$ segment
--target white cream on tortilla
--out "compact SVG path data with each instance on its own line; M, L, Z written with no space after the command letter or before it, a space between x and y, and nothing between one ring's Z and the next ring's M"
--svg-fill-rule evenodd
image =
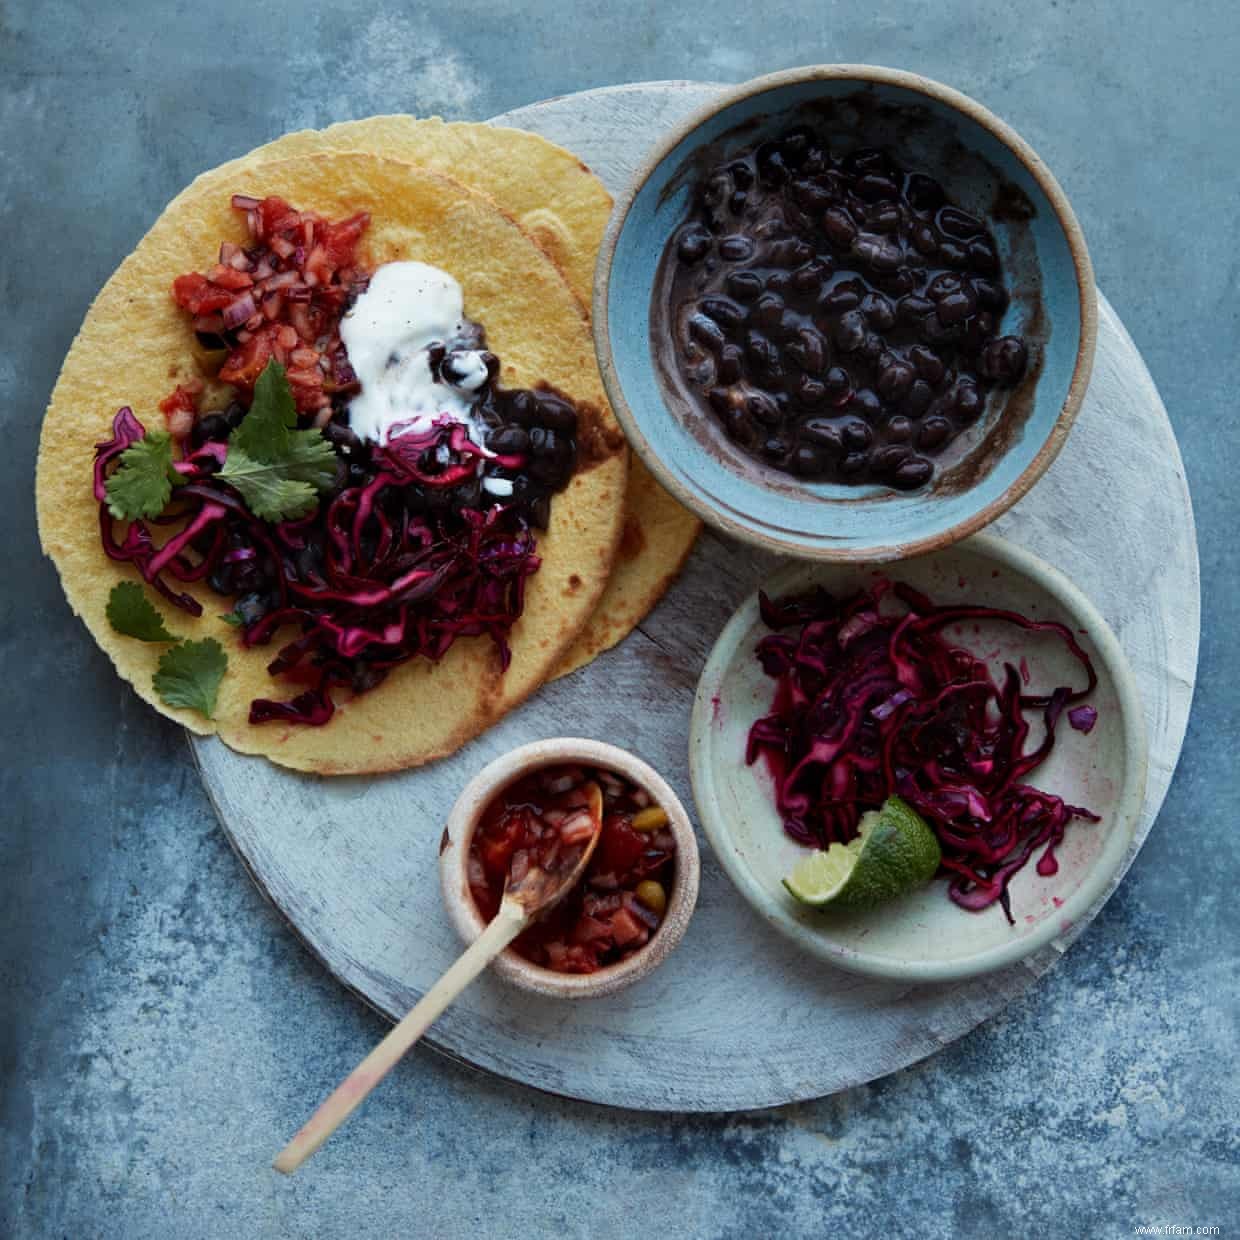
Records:
M361 438L382 445L395 436L425 432L446 420L462 424L473 442L483 448L485 432L473 414L476 392L487 380L487 367L481 351L456 349L452 354L455 383L440 382L432 371L428 354L432 344L446 344L464 332L462 287L449 273L423 262L401 261L384 264L375 269L368 287L341 321L340 334L362 389L349 404L349 426Z

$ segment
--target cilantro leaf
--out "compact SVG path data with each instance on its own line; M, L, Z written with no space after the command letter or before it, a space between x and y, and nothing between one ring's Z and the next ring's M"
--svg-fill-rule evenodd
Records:
M242 627L245 623L241 616L235 611L220 614L218 618L231 627Z
M225 466L217 476L234 486L254 515L264 521L277 522L307 515L316 505L318 491L330 485L335 475L335 455L330 445L315 431L329 459L325 463L319 450L298 448L281 462L268 463L256 461L234 446L230 446Z
M219 686L228 664L227 656L219 642L211 637L198 641L185 641L165 652L159 660L158 669L153 678L153 685L165 705L196 710L211 719L215 708Z
M176 636L168 631L159 612L148 599L142 587L137 582L128 581L117 583L111 590L106 608L106 615L113 629L122 634L146 642L176 642Z
M217 476L234 486L255 516L272 523L307 515L315 507L318 493L332 487L336 472L336 455L331 445L316 428L298 430L295 403L282 365L270 361L256 383L252 407L229 437L227 460Z
M169 435L161 431L150 431L119 455L119 468L105 481L109 512L117 519L153 518L160 515L170 500L173 485L178 479L172 460L172 447Z
M267 463L281 459L287 453L290 436L297 424L296 406L283 366L276 361L269 361L255 383L252 405L245 416L229 437L230 449L234 445L252 459Z

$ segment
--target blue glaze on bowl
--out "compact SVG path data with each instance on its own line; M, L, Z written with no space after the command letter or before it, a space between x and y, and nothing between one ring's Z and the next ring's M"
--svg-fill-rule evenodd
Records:
M979 528L1013 504L1045 470L1063 442L1084 393L1093 355L1095 308L1093 280L1082 236L1060 189L1038 158L1009 128L963 95L911 75L866 67L839 66L777 74L739 88L706 116L699 114L665 145L617 208L603 248L595 291L596 342L608 393L633 443L661 482L713 525L768 547L814 558L888 560L943 546ZM941 457L931 486L909 494L883 488L804 483L754 462L734 449L710 414L699 413L666 389L652 354L651 296L664 244L687 215L695 154L745 125L726 145L745 148L790 125L797 109L828 99L856 116L855 145L890 145L907 166L939 177L953 202L987 219L1000 249L1013 299L1000 331L1025 336L1039 365L1014 393L994 392L984 420L968 433L972 442L992 430L1005 401L1028 411L1022 426L989 455L994 464L951 482L951 456ZM1034 208L1032 220L997 219L991 210L1001 181L1017 188ZM902 115L894 129L879 113L891 111L892 104Z

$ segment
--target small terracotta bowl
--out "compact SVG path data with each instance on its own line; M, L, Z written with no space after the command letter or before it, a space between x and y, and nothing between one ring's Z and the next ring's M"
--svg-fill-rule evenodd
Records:
M493 962L491 969L518 987L545 996L564 998L593 998L609 995L645 976L662 963L681 940L695 906L699 887L700 866L697 842L689 816L670 786L651 766L626 751L602 742L579 738L555 738L523 745L490 763L465 787L450 813L440 846L440 877L446 908L457 933L469 945L486 927L469 889L466 870L471 840L483 811L497 793L531 771L563 763L582 763L610 770L643 788L666 811L677 848L675 872L665 917L650 942L627 959L589 974L563 974L533 964L509 949Z

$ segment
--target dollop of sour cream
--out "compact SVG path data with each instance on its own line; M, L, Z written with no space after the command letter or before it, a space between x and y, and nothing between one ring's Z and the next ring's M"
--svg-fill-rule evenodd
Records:
M362 391L349 402L349 426L359 437L381 445L404 433L423 433L446 419L462 424L473 441L482 447L485 433L472 414L477 391L487 380L487 366L481 351L453 350L450 367L444 367L445 383L435 378L428 353L432 344L447 344L464 332L462 289L450 274L432 265L407 260L382 264L373 273L368 287L341 321L340 334Z

